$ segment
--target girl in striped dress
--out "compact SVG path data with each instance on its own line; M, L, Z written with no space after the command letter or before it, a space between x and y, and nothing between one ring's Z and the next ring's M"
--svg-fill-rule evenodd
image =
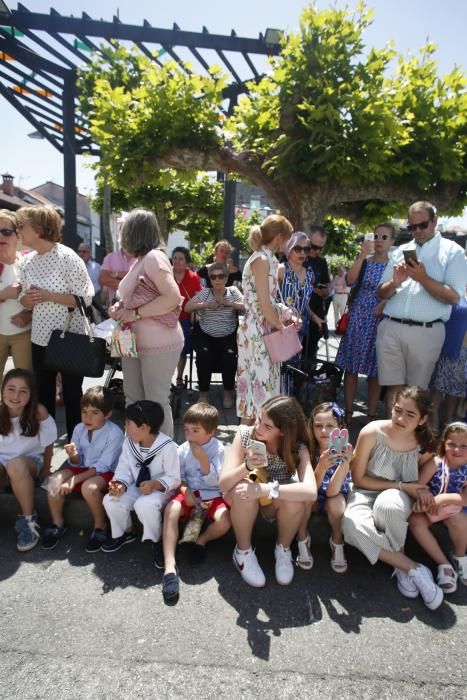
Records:
M420 593L427 607L435 611L443 602L443 592L434 582L431 572L427 567L412 560L404 552L409 516L415 503L420 509L428 508L433 501L433 497L427 485L419 483L419 469L433 458L434 438L428 424L431 401L429 392L418 387L405 387L396 394L390 420L374 421L363 428L358 438L351 469L353 483L342 522L344 538L347 543L357 547L373 565L379 560L393 566L399 591L408 598L416 598Z
M420 476L420 482L428 484L431 492L434 496L434 502L430 510L422 511L416 506L409 522L411 531L421 546L438 565L437 583L446 594L456 591L458 576L462 584L467 585L467 558L466 554L467 538L467 424L459 421L450 424L444 429L440 443L439 456L425 465ZM455 570L439 545L431 530L433 523L441 520L448 530L453 548L452 560Z

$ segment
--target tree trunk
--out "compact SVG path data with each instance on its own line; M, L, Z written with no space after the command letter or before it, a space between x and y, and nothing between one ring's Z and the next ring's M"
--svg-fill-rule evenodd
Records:
M103 190L102 222L102 226L104 234L106 253L113 252L114 248L111 232L110 222L111 208L111 189L110 185L104 185Z

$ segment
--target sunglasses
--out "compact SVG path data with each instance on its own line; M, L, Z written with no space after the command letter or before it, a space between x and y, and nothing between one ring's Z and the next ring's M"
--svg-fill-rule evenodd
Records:
M428 227L432 222L429 218L428 220L421 222L417 224L408 224L406 228L411 233L415 232L418 228L421 230L426 230Z
M304 252L302 253L308 254L309 253L311 249L310 246L303 246L295 245L297 246L293 246L292 251L296 252L294 253L299 253Z
M324 247L325 246L319 246L315 244L311 243L310 242L310 246L311 250L317 251L321 251Z
M385 241L389 239L391 237L387 234L379 234L375 233L374 236L374 240L381 240Z
M226 279L227 276L225 274L221 273L222 274L210 274L209 277L212 280L219 280Z
M17 232L13 229L3 228L0 229L0 234L6 237L10 237Z

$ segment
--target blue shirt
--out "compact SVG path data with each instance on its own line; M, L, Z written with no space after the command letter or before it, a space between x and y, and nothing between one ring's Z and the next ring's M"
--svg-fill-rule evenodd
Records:
M199 461L194 456L190 447L190 443L186 442L179 446L178 450L180 462L180 473L182 483L186 483L191 491L199 491L202 500L211 500L222 495L219 486L219 480L223 465L224 459L224 448L221 442L217 438L213 437L206 444L201 446L205 453L209 461L210 469L208 474L204 475L201 469Z
M464 297L467 280L467 264L464 251L458 244L442 237L438 232L434 237L420 246L413 240L401 246L393 252L381 279L380 285L393 279L393 266L404 262L403 250L415 250L419 261L423 263L429 277L452 288L460 298ZM395 294L386 301L384 312L386 316L423 322L429 322L439 319L446 321L450 318L452 306L436 299L419 283L409 277L396 290Z
M96 469L97 474L111 471L114 472L121 452L124 435L121 429L114 423L108 420L102 428L91 432L91 440L89 439L88 430L85 425L81 422L74 428L71 442L75 443L80 456L80 464L71 464L71 466L78 466Z

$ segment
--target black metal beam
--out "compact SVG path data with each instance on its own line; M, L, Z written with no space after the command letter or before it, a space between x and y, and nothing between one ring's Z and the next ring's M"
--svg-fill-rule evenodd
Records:
M60 152L62 152L61 144L42 126L11 92L0 83L0 92L15 109L47 140Z
M217 50L221 50L266 55L277 55L280 50L280 44L266 45L263 38L255 39L214 34L165 29L152 27L94 20L86 18L78 18L62 16L57 13L50 15L23 11L22 5L18 3L18 9L13 11L10 17L5 17L4 25L16 26L16 21L25 23L29 29L41 31L75 35L80 34L107 39L111 38L139 42L163 44Z
M0 27L0 32L3 36L0 42L0 49L20 62L32 70L40 71L41 70L64 79L70 69L58 65L31 50L17 39L11 39Z
M49 103L47 107L40 102L35 101L32 95L23 94L19 92L14 91L11 87L6 88L22 101L28 102L37 108L42 109L48 114L54 116L60 122L62 118L62 113L59 111L55 111ZM59 105L55 105L52 106L59 107Z
M59 93L49 86L40 81L34 76L29 75L16 66L12 65L8 62L0 60L0 66L4 65L5 69L9 70L19 76L24 80L22 86L27 87L27 85L31 83L37 85L41 89L43 89L51 93L54 97L59 99L60 97ZM13 82L17 81L17 78L6 73L2 73L6 80L7 79ZM35 75L44 76L36 73ZM60 89L63 87L59 84Z

